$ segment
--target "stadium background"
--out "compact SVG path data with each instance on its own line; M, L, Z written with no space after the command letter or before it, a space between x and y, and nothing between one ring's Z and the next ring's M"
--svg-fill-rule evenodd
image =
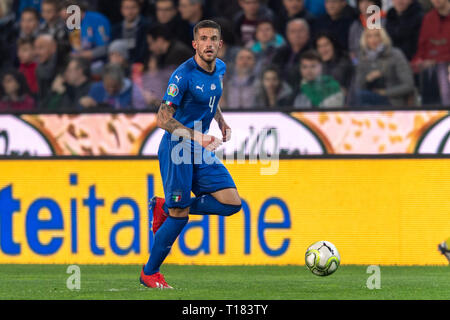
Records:
M448 164L450 124L445 92L426 92L420 73L414 75L417 98L411 105L374 105L364 109L348 100L329 109L302 110L302 106L294 107L294 96L286 107L249 106L246 110L222 106L234 132L234 138L223 152L230 155L242 149L247 159L244 163L226 163L237 184L244 203L242 212L226 220L216 217L192 218L168 258L167 263L221 265L262 264L303 264L303 254L309 244L322 239L333 242L340 250L343 264L443 265L447 262L435 249L450 233L449 207L450 173ZM115 108L100 100L101 110L60 105L58 109L49 109L46 98L61 98L51 94L59 86L51 81L46 84L50 97L41 96L41 90L29 95L34 101L26 106L15 103L2 87L0 125L0 218L0 263L26 263L141 264L147 259L152 240L147 200L154 194L163 194L155 152L159 132L155 128L154 104L143 108L130 104L122 108ZM26 3L40 9L40 1L6 1L1 10L14 15L10 29L1 29L2 42L20 39L20 13ZM2 69L11 74L9 66L18 64L14 46L2 57ZM441 67L449 62L440 60L433 71L435 88L449 88L441 83L449 78L439 77ZM262 151L272 156L270 163L249 160ZM100 1L91 3L89 10L106 12ZM268 129L267 145L260 145L259 134ZM262 91L249 91L255 96L264 96L263 84L254 82ZM152 0L145 4L145 15L152 16ZM277 167L273 175L261 173L275 163ZM120 24L119 11L107 16ZM431 105L422 99L429 94L436 99ZM268 7L275 11L274 1L268 1ZM424 0L422 19L428 9ZM94 77L101 77L91 64ZM104 52L103 63L111 58ZM385 2L386 13L392 5ZM349 83L348 91L357 90ZM327 14L318 10L319 17Z

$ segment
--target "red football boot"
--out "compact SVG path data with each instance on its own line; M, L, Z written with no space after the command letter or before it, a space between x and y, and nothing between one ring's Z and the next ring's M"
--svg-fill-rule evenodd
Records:
M165 221L167 219L167 215L164 211L163 208L164 202L165 204L165 199L154 196L151 200L150 203L150 208L152 211L153 216L152 229L152 230L155 235L157 231Z
M169 285L167 284L165 280L163 275L159 272L156 273L151 275L145 275L143 269L142 269L140 277L140 283L145 286L150 288L169 289L174 289Z

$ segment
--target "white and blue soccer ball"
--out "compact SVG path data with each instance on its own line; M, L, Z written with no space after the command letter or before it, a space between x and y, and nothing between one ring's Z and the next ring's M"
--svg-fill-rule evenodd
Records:
M338 268L340 264L340 255L337 249L331 242L327 241L318 241L310 246L307 250L305 256L305 263L309 270L314 274L320 276L327 276L333 274Z

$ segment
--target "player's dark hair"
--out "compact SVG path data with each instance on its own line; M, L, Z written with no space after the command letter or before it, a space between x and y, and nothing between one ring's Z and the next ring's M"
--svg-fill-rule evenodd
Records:
M321 57L320 56L318 52L314 50L309 50L307 51L301 55L300 59L300 63L304 60L314 61L318 61L318 62L322 63Z
M194 36L194 40L200 29L209 28L217 29L219 31L219 35L221 38L221 29L220 25L216 22L211 20L203 20L201 21L195 25L193 32Z

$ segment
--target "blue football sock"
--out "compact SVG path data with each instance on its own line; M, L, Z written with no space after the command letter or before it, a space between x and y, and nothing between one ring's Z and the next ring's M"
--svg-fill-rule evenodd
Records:
M190 209L190 214L197 215L210 215L230 216L240 211L242 206L240 205L233 205L223 204L216 199L210 194L206 194L196 198L192 198Z
M178 236L188 221L188 217L182 218L177 218L169 216L156 233L155 235L153 247L152 246L150 257L147 263L144 268L144 272L147 276L158 272L161 265L169 253L172 246Z

